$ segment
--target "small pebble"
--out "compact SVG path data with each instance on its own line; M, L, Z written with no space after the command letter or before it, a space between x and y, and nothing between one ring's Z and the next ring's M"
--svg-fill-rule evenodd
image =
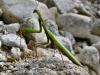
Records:
M19 48L13 47L12 46L11 52L11 56L16 59L19 59L21 55L21 52Z
M6 61L7 60L5 56L1 54L0 55L0 61L3 62L1 61Z

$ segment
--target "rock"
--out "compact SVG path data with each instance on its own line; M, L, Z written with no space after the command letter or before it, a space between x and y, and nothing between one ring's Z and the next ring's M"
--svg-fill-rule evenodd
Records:
M47 6L44 4L39 2L38 6L37 7L37 11L38 9L41 14L44 20L48 19L49 15L49 11Z
M64 14L60 15L57 19L57 24L59 29L65 31L69 32L75 37L83 38L87 38L89 34L89 30L91 29L92 25L91 23L92 21L89 17L81 15L70 13L68 14Z
M6 34L8 35L3 35L1 38L1 40L2 44L8 46L12 47L16 47L23 48L26 44L24 39L23 38L19 38L21 37L14 34Z
M75 47L74 52L75 50L75 54L80 54L80 53L82 49L81 47Z
M2 14L3 13L1 9L0 10L0 18Z
M4 25L4 30L8 32L8 34L16 34L16 31L17 33L20 28L20 24L18 23L12 23L14 24Z
M6 57L4 55L0 54L0 62L2 62L7 61Z
M1 71L0 75L9 75L6 73L2 73Z
M75 8L78 10L78 14L81 14L85 16L91 16L92 14L84 8L84 6L80 8Z
M21 52L19 48L13 47L12 46L11 52L11 56L16 59L19 59L21 55Z
M0 49L2 44L1 40L0 39Z
M31 75L42 75L40 74L47 75L51 75L49 74L54 75L58 75L56 72L50 69L46 68L33 68L30 70L23 68L19 69L21 70L18 69L17 71L13 71L15 72L9 75L14 75L12 74L17 75L26 75L24 74Z
M68 37L72 44L73 46L76 42L72 34L69 32L63 31L61 30L59 31L62 36L64 37Z
M90 75L97 75L94 71L90 70Z
M77 1L75 0L62 0L64 1L60 0L59 1L57 0L53 0L54 2L54 3L60 12L63 13L69 12L71 10L77 6L75 5L80 6L81 4L78 0ZM78 4L80 3L80 5Z
M100 37L96 35L90 34L88 36L89 41L90 39L91 44L94 44L98 42L99 40L100 42Z
M66 63L64 63L60 60L57 59L53 57L51 58L53 59L49 58L44 58L38 59L35 63L34 61L34 65L33 62L28 62L28 66L26 63L25 65L27 66L24 66L24 64L19 66L16 66L17 70L13 70L10 72L11 74L12 75L16 74L15 75L19 74L22 75L22 74L25 75L25 74L30 75L38 75L36 74L40 75L44 74L42 75L67 75L65 74L70 75L91 75L85 70L84 69L84 68L76 66L76 65L67 61L63 61ZM65 64L65 66L62 65Z
M4 25L3 21L0 21L0 32L2 32L4 27Z
M100 41L92 45L93 46L99 51L100 54Z
M70 61L68 57L62 54L62 56L60 52L62 52L58 49L53 50L55 49L48 49L48 50L41 48L37 48L37 56L40 57L48 57L46 58L50 57L54 57L60 60L62 60L62 57L64 61L67 61L71 63L73 62L71 60ZM54 52L55 50L55 54Z
M71 62L72 64L72 62L67 56L56 53L54 56L55 57L62 61L62 60Z
M78 11L76 9L71 9L73 10L69 11L75 14L78 14Z
M98 73L98 75L100 75L100 65L99 67L100 63L100 60L99 63L95 64L94 66L96 70Z
M91 33L95 35L99 35L100 37L100 20L96 21L93 25L93 29L92 27Z
M31 15L32 17L33 11L36 7L36 3L37 4L35 0L31 0L27 1L28 0L23 0L19 1L21 0L15 0L17 1L10 0L9 2L6 0L1 0L0 3L1 8L3 12L3 16L1 17L3 17L3 21L5 21L7 23L18 23L22 21L24 19Z
M75 7L75 0L74 1L70 0L71 1L67 0L62 0L64 1L60 0L59 1L57 0L52 0L48 1L44 0L37 0L44 3L50 8L50 7L54 7L54 6L58 8L56 9L58 9L60 13L65 13L69 11L70 10ZM62 4L63 4L63 5L62 6Z
M0 73L1 73L2 70L3 72L3 66L5 65L4 62L0 62ZM0 74L0 75L1 75L2 74Z
M85 46L82 50L79 56L79 58L80 62L91 65L96 64L99 62L99 53L97 49L95 47L91 46Z
M53 8L49 8L49 19L54 21L55 23L56 19L57 15L58 16L57 8L55 7L51 7Z
M36 18L29 18L29 19L25 21L25 23L22 28L24 27L29 28L31 28L35 30L40 30L40 27L37 16ZM42 32L38 33L35 33L31 34L34 38L35 36L35 38L38 44L39 43L47 41L43 39L46 37L44 31L43 27L42 29ZM26 36L28 37L30 35L27 34ZM42 38L42 39L41 40L41 38Z
M85 16L92 16L94 14L91 13L92 11L91 7L92 8L91 2L90 2L86 0L81 0L81 2L82 2L80 6L78 6L75 8L78 12L78 14L81 14ZM83 3L83 4L82 5L82 3Z
M74 56L74 53L71 42L69 39L70 38L65 37L67 38L65 38L61 36L56 36L59 41L72 53Z
M100 17L100 11L97 11L98 16Z
M54 35L59 36L60 35L58 31L58 26L57 25L54 21L50 20L46 20L45 22L48 28Z

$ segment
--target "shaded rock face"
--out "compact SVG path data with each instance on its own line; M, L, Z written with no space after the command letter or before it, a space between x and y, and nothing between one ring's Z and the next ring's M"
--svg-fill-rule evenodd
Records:
M99 20L95 22L91 31L91 34L92 32L95 36L96 35L100 36L100 20Z
M4 0L0 0L0 4L2 11L3 9L4 14L3 15L3 20L7 23L11 23L18 22L22 21L19 19L27 18L25 17L31 15L36 6L35 1L36 0L29 0L27 3L27 0L20 0L22 1L18 0L15 1L11 0L10 1Z

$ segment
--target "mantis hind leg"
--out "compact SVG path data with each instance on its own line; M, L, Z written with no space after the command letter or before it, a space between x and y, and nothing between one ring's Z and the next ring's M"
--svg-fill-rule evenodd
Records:
M65 64L62 52L59 50L59 54L60 53L63 64L64 67L65 65ZM57 46L58 49L62 49L61 48Z

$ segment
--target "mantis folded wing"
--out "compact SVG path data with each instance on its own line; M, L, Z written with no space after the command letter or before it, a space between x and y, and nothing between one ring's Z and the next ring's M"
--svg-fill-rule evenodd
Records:
M82 67L81 63L70 53L68 49L66 49L66 47L55 37L57 36L53 36L55 35L49 30L48 29L46 26L46 25L42 17L42 16L38 10L34 10L34 12L38 14L39 18L39 23L43 23L41 24L43 25L40 24L40 30L36 30L29 28L22 28L21 30L26 32L33 33L40 33L42 31L42 25L43 27L45 32L47 36L48 41L49 39L54 42L63 54L65 55L72 61L76 64Z

